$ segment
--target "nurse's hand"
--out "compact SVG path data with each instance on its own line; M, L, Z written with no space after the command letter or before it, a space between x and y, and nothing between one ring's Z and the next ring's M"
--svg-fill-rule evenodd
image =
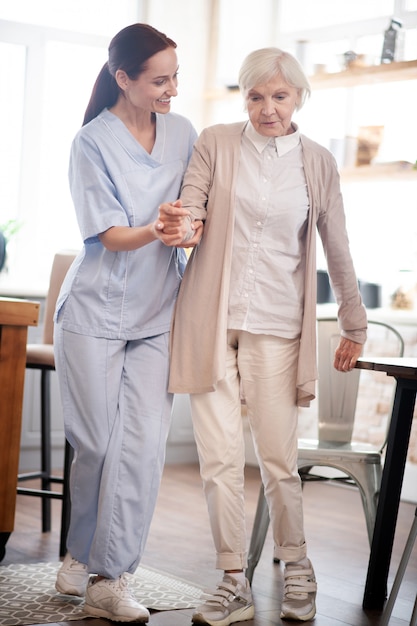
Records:
M341 337L339 344L335 352L334 365L335 369L342 372L349 372L354 368L356 363L362 352L363 345L343 337Z
M183 242L185 234L184 233L184 226L170 227L169 232L165 232L164 224L157 219L151 226L152 232L155 238L159 240L163 243L168 246L179 246Z
M188 240L194 237L194 230L191 225L190 211L182 208L182 204L180 200L170 203L165 203L160 205L158 219L154 224L155 236L162 241L165 245L172 246L177 246L184 243Z
M182 209L182 203L180 199L172 203L165 203L160 205L159 210L159 220L163 227L163 232L168 235L177 231L173 230L179 225L179 219L181 220L184 234L182 241L175 245L178 247L190 248L195 246L200 242L203 232L204 222L200 220L192 220L190 211Z
M164 203L159 206L158 210L159 212L158 219L163 225L163 229L166 234L174 230L179 226L184 225L184 219L190 216L190 210L182 208L181 200L178 200L172 203ZM185 225L189 231L190 221L189 219Z

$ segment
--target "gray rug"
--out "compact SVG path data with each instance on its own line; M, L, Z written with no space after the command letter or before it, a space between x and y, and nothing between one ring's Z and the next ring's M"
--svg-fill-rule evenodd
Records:
M60 562L53 563L21 564L0 566L0 626L11 626L48 623L82 619L88 617L83 611L83 599L58 594L54 586ZM159 611L192 608L198 605L202 590L183 580L140 565L131 580L130 585L137 599L149 609Z

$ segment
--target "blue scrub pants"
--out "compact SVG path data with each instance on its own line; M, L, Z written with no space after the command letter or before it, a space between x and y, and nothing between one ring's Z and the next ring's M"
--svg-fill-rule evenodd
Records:
M67 544L68 550L74 558L88 566L88 571L113 579L125 572L132 573L136 570L144 550L155 506L165 459L166 442L170 426L173 395L167 392L169 360L169 333L133 341L110 340L82 335L66 331L57 322L54 340L57 372L59 378L66 436L75 451L70 480L71 500L71 519Z

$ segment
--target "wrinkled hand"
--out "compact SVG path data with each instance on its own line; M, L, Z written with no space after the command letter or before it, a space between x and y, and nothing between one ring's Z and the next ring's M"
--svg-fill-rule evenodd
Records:
M363 345L345 338L341 337L339 344L335 352L334 367L339 371L344 372L348 372L352 370L361 354Z
M153 224L153 231L155 236L167 246L177 246L182 243L189 229L189 222L186 218L191 214L188 210L182 208L181 201L178 200L172 203L165 203L160 205L158 218Z
M200 241L203 233L204 227L204 223L200 220L196 220L191 224L191 228L195 231L193 236L188 239L189 240L184 241L180 244L176 247L181 247L186 248L195 247Z

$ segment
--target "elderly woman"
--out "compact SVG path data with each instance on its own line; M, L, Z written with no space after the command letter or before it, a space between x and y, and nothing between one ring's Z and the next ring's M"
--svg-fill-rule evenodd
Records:
M280 617L307 622L315 615L316 580L307 552L303 521L302 492L297 466L297 406L307 406L315 396L316 366L316 230L322 241L339 310L341 336L334 363L337 370L348 371L354 367L366 337L367 318L358 289L345 226L345 218L336 163L329 151L301 134L292 117L310 93L309 82L295 57L275 47L254 51L244 60L238 80L250 120L207 128L198 139L183 183L181 202L194 218L206 221L202 238L190 257L177 301L171 336L171 361L170 392L190 393L193 421L203 482L217 557L216 567L225 573L217 588L193 616L193 622L221 626L253 618L254 610L250 587L244 572L247 562L244 499L244 469L245 459L241 405L244 396L270 514L276 556L285 563L285 588ZM160 206L160 219L168 226L178 204Z

